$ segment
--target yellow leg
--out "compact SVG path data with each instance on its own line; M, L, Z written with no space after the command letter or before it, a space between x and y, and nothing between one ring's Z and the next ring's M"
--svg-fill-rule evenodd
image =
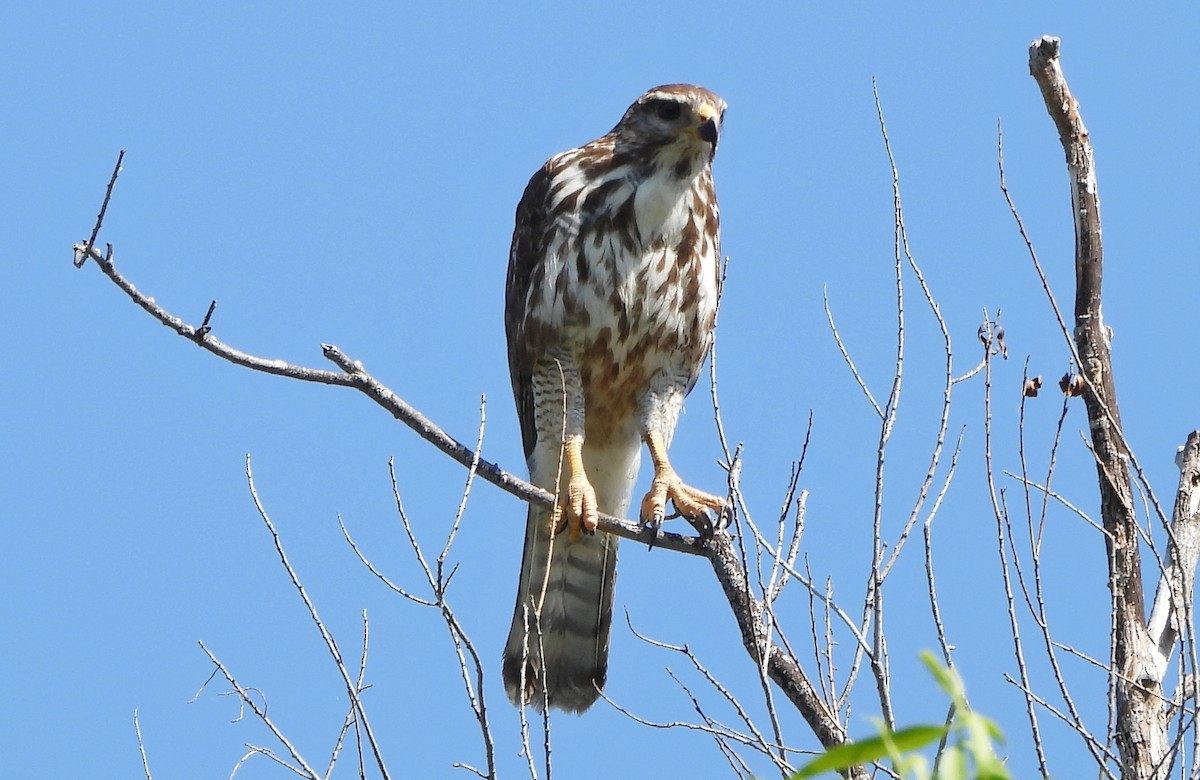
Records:
M679 514L690 520L703 519L708 510L714 510L720 517L725 510L725 502L723 498L695 489L685 484L670 464L662 437L657 431L651 431L644 436L654 467L654 476L650 490L642 500L641 509L641 521L657 529L666 517L665 501L670 500Z
M583 530L589 533L595 532L598 521L598 511L596 493L585 473L582 454L583 437L575 436L569 438L564 445L565 501L561 503L551 519L551 533L558 534L566 527L570 542L578 541Z

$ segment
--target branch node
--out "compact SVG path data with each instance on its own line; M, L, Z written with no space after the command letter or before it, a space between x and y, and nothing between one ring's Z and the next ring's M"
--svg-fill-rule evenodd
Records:
M203 341L211 331L211 320L217 306L217 302L214 298L210 304L199 328L196 330L194 338L197 342Z

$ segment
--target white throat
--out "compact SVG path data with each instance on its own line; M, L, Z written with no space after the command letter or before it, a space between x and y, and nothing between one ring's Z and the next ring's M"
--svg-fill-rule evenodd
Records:
M663 237L671 243L680 236L688 219L689 198L688 194L696 177L678 178L671 165L660 165L637 189L634 201L634 212L639 232L645 245Z

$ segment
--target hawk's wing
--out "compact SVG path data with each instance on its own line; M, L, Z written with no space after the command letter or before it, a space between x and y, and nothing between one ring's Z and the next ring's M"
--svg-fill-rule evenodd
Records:
M550 215L548 199L551 176L548 170L549 163L537 171L530 180L517 207L507 275L505 318L510 374L522 437L524 452L527 457L532 453L537 437L535 422L532 374L540 345L536 334L526 332L530 288L536 280L540 280L544 272L543 260L546 249Z

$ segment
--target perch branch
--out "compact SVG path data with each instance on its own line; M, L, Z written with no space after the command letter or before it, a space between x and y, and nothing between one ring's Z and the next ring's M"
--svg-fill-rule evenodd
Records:
M476 451L457 441L368 372L359 361L353 360L334 345L322 344L323 355L342 371L313 368L292 364L284 360L260 357L243 352L212 336L212 325L193 327L158 304L153 297L146 295L117 270L114 258L82 243L75 245L76 256L94 259L104 274L128 295L130 299L162 324L216 356L235 364L258 371L301 381L352 388L362 392L427 441L465 467L470 468L478 457ZM602 514L599 521L599 529L622 537L646 542L652 539L655 547L696 555L705 555L694 537L662 531L653 536L651 530L624 519ZM555 500L549 492L536 487L489 461L478 459L477 472L480 477L526 502L551 506Z

